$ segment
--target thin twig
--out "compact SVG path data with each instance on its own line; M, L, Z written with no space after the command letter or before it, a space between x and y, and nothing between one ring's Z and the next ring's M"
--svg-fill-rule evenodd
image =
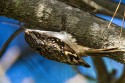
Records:
M110 27L110 26L118 10L121 3L121 0L120 0L118 5L114 13L110 22L108 26L109 29Z
M23 31L24 31L24 28L20 28L14 32L4 44L0 52L0 57L2 57L2 56L6 50L11 41L19 34Z

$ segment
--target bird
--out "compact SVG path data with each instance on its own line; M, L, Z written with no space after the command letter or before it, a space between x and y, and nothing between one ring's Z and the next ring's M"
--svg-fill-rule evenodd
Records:
M95 49L83 46L78 44L76 39L70 34L65 31L55 32L57 31L47 31L43 30L29 29L25 29L24 34L25 32L25 39L29 46L35 51L44 57L48 59L64 63L72 65L78 65L83 66L87 68L90 68L91 67L88 63L84 61L82 57L85 56L89 55L93 55L100 54L105 55L109 53L118 52L120 51L118 47L109 48L103 49Z

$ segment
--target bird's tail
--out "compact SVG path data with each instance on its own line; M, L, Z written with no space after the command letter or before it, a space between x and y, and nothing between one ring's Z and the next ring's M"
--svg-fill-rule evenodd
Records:
M117 47L115 48L111 48L99 49L89 49L84 52L88 55L91 54L105 54L114 53L121 52L125 52L125 50L122 50Z

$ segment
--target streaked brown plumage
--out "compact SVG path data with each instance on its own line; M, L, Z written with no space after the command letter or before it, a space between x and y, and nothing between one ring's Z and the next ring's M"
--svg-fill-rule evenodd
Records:
M59 62L67 63L73 65L81 65L86 67L90 67L90 65L88 64L78 55L77 54L71 47L61 40L57 38L49 36L45 33L43 33L41 34L35 31L28 31L26 32L25 30L25 38L31 48L32 48L40 54L49 59L58 61Z
M65 63L73 65L81 65L85 67L90 67L90 65L83 60L82 57L83 56L94 54L106 54L119 51L118 49L117 51L118 48L101 49L93 49L79 45L77 44L75 39L69 34L65 32L58 32L46 31L38 30L26 29L25 32L25 38L30 47L41 55L49 59L54 60L56 61Z

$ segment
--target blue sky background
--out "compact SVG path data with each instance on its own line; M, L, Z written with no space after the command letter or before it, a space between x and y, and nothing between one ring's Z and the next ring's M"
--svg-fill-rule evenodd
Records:
M32 53L27 54L24 56L25 55L20 56L18 60L6 71L6 75L8 76L12 83L23 83L23 80L26 78L31 78L36 83L62 83L66 80L77 74L77 73L73 67L69 65L61 63L46 59L38 54L32 51ZM0 49L4 43L10 36L13 32L19 28L18 23L20 23L16 20L0 16ZM29 48L29 47L25 41L24 37L24 33L22 33L16 37L11 43L8 48L8 49L12 47L12 46L16 46L20 48L21 52L23 52ZM79 71L83 74L91 77L96 78L95 69L90 57L86 57L88 58L84 58L92 67L88 69L81 66L78 66ZM117 73L116 77L119 77L121 75L123 67L123 65L114 61L110 59L104 58L105 62L106 62L107 68L110 71L112 71L112 69L116 68L118 73ZM112 21L115 23L121 26L122 20L117 18L116 18ZM111 17L103 15L98 14L97 16L104 18L110 21ZM121 0L124 2L125 4L125 0ZM93 81L92 83L94 83Z

